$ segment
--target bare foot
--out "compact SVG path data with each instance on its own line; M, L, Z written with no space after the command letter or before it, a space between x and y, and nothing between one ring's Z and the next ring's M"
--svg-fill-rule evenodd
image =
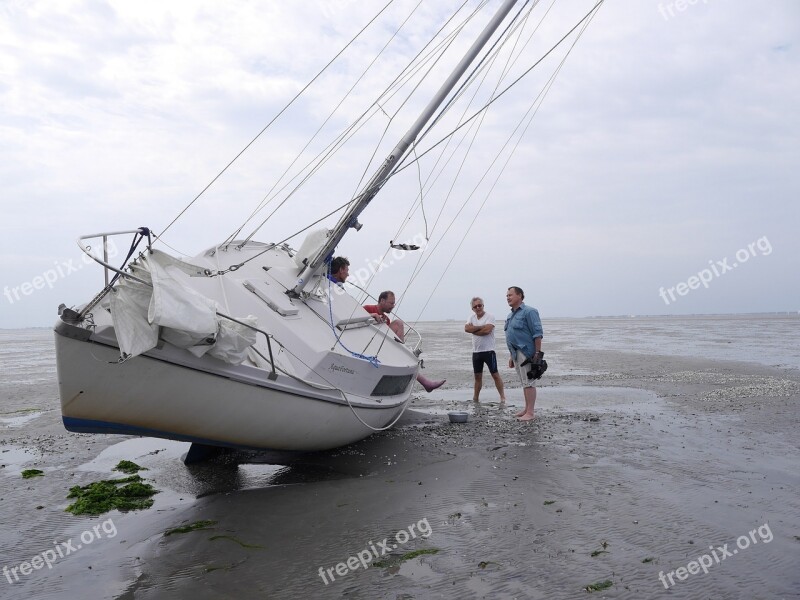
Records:
M524 414L518 417L517 417L519 421L531 421L535 419L535 415L531 414L524 413Z
M479 403L479 399L477 398L473 398L473 402L475 403Z
M442 381L434 382L430 385L424 386L427 392L429 393L437 389L442 386L445 382L447 380L440 380Z
M446 380L433 381L421 375L418 375L417 380L429 394L431 392L442 386L446 381Z
M526 414L526 409L523 408L522 410L514 414L515 417L520 417Z

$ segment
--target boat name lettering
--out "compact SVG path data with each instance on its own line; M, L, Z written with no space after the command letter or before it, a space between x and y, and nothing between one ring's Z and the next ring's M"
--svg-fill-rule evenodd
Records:
M332 362L328 370L332 372L344 372L352 375L356 374L354 370L343 366L336 365Z

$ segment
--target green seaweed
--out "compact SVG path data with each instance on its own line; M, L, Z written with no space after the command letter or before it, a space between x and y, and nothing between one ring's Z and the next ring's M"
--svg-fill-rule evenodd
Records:
M557 501L553 500L547 500L543 503L545 506L553 504Z
M431 555L439 553L439 549L435 548L430 549L420 549L408 552L404 554L400 557L401 561L405 561L410 560L419 556L426 555Z
M265 547L258 545L247 544L232 536L226 535L216 535L210 537L209 540L212 541L219 539L227 539L232 541L236 543L245 548L262 549Z
M646 557L640 562L645 563L649 563L654 561L656 559L653 557Z
M149 469L140 466L133 462L126 460L121 460L113 469L119 471L129 474L134 474L141 470L147 470Z
M613 585L613 582L610 580L606 580L601 582L597 582L586 586L584 589L588 592L601 591L607 589Z
M208 565L202 570L206 573L211 573L217 570L221 570L228 571L232 570L236 565L230 565L220 566Z
M75 502L69 505L65 510L76 515L99 515L115 509L123 512L149 508L153 503L151 496L159 492L151 484L143 483L140 475L134 475L125 478L99 481L91 483L85 486L72 486L67 498L76 498Z
M6 412L0 413L1 414L5 415L24 414L28 414L32 413L41 412L42 409L38 408L34 408L30 407L31 408L24 408Z
M164 537L174 534L181 534L199 530L207 530L212 526L217 524L217 521L209 520L202 520L188 525L179 527L168 530L164 533Z
M591 557L595 557L599 555L608 552L605 550L596 550L591 553Z
M39 476L44 476L44 471L37 469L27 469L23 470L21 474L24 479L28 479Z
M406 561L416 558L423 555L430 555L437 554L440 550L437 548L432 548L428 549L422 549L411 551L399 556L390 556L385 560L375 562L371 565L380 568L385 568L399 565Z

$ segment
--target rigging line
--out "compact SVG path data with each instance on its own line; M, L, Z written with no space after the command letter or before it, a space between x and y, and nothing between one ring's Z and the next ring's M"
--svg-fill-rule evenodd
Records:
M187 253L185 253L180 251L174 247L167 243L166 243L163 239L159 241L178 255L181 256L186 257L191 256Z
M513 56L513 48L507 60L506 68L504 69L504 73L507 72L508 64L511 60ZM389 249L387 248L383 255L379 260L379 264L382 264L388 253ZM480 124L473 135L473 140L470 144L470 148L475 140L475 138L479 132L480 128ZM491 62L494 62L499 56L499 48L491 58ZM405 293L400 295L398 303L398 308L402 303ZM502 81L502 76L495 85L494 90L496 91ZM488 77L489 71L487 70L484 74L484 80ZM507 43L509 38L507 36L503 42L503 46ZM523 22L527 19L530 14L530 10L523 20ZM519 39L519 35L518 34L514 46L518 43ZM463 114L467 114L466 113L470 107L468 105ZM398 234L404 227L401 223ZM477 89L474 95L473 93L473 100L476 96L478 91ZM483 117L479 120L479 124L483 122ZM374 278L375 274L374 272L370 280ZM466 159L466 156L463 162L462 160L462 167L463 169L463 164ZM494 46L497 47L497 41ZM517 31L521 33L521 29ZM530 8L532 9L535 4ZM506 28L506 32L509 30ZM467 150L467 154L470 152ZM483 116L485 116L485 112Z
M413 213L417 203L415 201L409 209L404 219L400 220L397 231L395 233L394 238L398 239L402 232L405 228ZM435 171L436 166L446 150L449 140L448 143L441 151L440 158L434 166ZM416 141L411 147L411 148L416 156ZM461 118L465 115L469 108L469 104L462 113ZM433 175L433 170L432 170L425 182L427 183ZM429 239L427 228L427 218L426 221L426 240ZM420 202L421 204L422 192L422 188L425 187L421 185ZM382 261L388 251L388 248L381 260ZM473 101L477 93L477 89L474 95L473 93ZM449 158L443 167L449 162ZM433 225L435 230L436 221ZM440 214L443 209L440 209ZM438 216L437 221L438 223Z
M392 4L393 0L390 0L329 62L328 62L280 111L212 180L195 197L166 227L161 233L162 237L171 227L228 169L301 95L334 63L355 40L359 38L364 31Z
M442 165L437 176L434 174L446 150L453 138L450 138L437 159L426 181L426 187L430 181L429 190L444 172L445 167L449 164L464 141L469 134L469 130L467 130L461 140L457 144L450 156ZM507 43L511 36L509 35L497 49L488 63L484 60L480 61L484 64L480 67L485 69L483 77L483 82L487 79L492 65L499 57L500 51ZM445 201L441 207L438 213L431 232L431 235L436 228L446 205L450 198L458 176L458 174L456 174ZM492 94L496 92L509 68L510 68L514 51L513 47L506 61L506 64L500 77L494 87ZM518 34L514 43L514 48L519 41L524 24L530 16L531 12L538 2L537 0L532 4L526 16L521 20L520 27L516 28ZM463 119L466 114L479 93L481 86L479 85L475 89L469 102L465 107L459 119ZM416 210L417 203L415 202L409 210L403 223L407 222ZM469 152L469 148L459 168L459 174ZM472 83L477 75L477 72L473 72L470 76ZM473 135L473 143L478 132L477 129ZM416 155L416 145L411 147ZM426 240L429 239L427 233L427 220L426 223ZM416 264L422 259L422 254ZM504 37L509 28L503 33ZM401 232L398 232L395 237L399 236ZM421 192L419 205L421 201L422 194ZM464 92L467 88L462 88ZM405 228L405 224L400 230ZM472 143L469 144L471 149Z
M598 10L605 0L598 0L594 7L572 28L538 60L525 71L495 97L486 104L474 114L466 121L457 126L454 130L447 134L420 155L418 159L424 157L427 153L440 144L448 137L454 134L468 123L473 120L482 112L504 95L515 85L525 77L559 46L585 21ZM402 162L406 163L398 167L392 174L392 177L410 166L411 162L407 161L408 154Z
M538 101L540 106L555 76L551 76L550 81L534 100L531 106L521 118L519 122L510 135L508 139L492 162L487 168L480 180L476 184L468 197L462 205L458 212L451 221L442 237L437 243L419 267L419 271L414 274L409 284L409 286L425 266L432 256L436 251L446 235L452 227L456 219L466 207L472 197L477 191L478 188L490 171L523 123L525 118L535 106Z
M417 55L398 77L390 85L388 89L384 91L372 105L368 108L347 128L332 142L313 159L303 167L300 172L291 178L287 183L274 193L271 199L267 201L267 204L294 181L316 161L317 165L313 167L311 173L300 182L292 193L296 192L319 167L376 114L376 107L383 111L379 104L393 87L397 87L398 83L409 69L430 44L453 19L469 0L465 0L463 4L439 30L431 40ZM248 221L265 207L263 199L260 205L248 219ZM273 210L257 229L261 227L277 211ZM475 14L474 12L460 27L462 28ZM366 117L371 110L373 116ZM391 94L389 99L395 94Z
M282 207L291 197L295 193L296 193L303 184L323 165L338 148L329 151L324 159L316 165L314 168L293 190L264 220L256 229L258 229L270 218L274 215L276 211ZM396 113L401 109L404 104L408 101L415 91L424 80L424 78L420 81L410 93L397 110ZM368 190L363 190L348 201L348 204L355 202L361 198ZM443 55L443 51L440 54L429 68L427 72L430 72ZM444 49L445 51L452 44L455 39L454 35ZM388 181L387 177L380 185L380 190ZM344 140L339 145L340 148L346 140ZM359 125L359 129L365 124L363 123ZM248 239L249 240L255 232L254 231ZM474 14L468 18L471 19ZM463 29L463 25L459 30ZM363 182L363 175L362 180Z
M451 221L450 225L446 229L442 237L434 246L429 254L421 255L410 277L405 289L408 290L419 273L439 246L455 221L464 209L469 201L471 194L464 202L461 207ZM459 166L456 174L454 175L452 183L445 202L449 201L459 176L466 162L472 147L475 142L483 124L485 117L488 113L488 111L482 114L482 118L475 122L477 125L474 129L471 141L470 141ZM434 227L435 228L441 216L443 209L440 212ZM499 87L501 80L497 81L494 91ZM484 75L484 81L488 75L488 70ZM508 56L507 63L511 59L511 55ZM497 56L493 57L492 62L497 59ZM480 185L480 181L482 181L483 176L476 186ZM465 133L464 139L467 138Z
M590 23L594 15L586 22L546 85L543 91L523 117L515 130L509 138L509 143L525 119L528 113L532 113L503 165L461 240L439 279L432 289L425 303L417 316L417 321L421 317L456 256L471 229L474 225L514 154L518 146L524 137L534 118L545 99L570 54Z
M419 202L422 214L425 227L425 237L426 241L429 240L428 229L428 224L427 219L424 208L423 199L423 186L421 173L421 169L417 161L418 169L418 181L420 188L420 200ZM416 149L415 146L412 150L416 157Z
M354 135L369 121L367 120L353 125L333 142L314 159L316 162L308 173L305 174L302 178L280 203L256 228L248 237L248 241L255 232L263 226L294 194L298 192L303 185L318 171L323 167L328 160ZM312 161L282 187L277 191L280 193L302 174L314 161ZM351 199L343 206L347 206L353 200ZM266 207L262 206L257 212ZM345 137L348 133L349 137Z
M386 103L397 95L406 83L410 81L436 56L440 57L450 46L458 35L466 26L469 22L489 0L484 0L454 31L450 33L420 60L417 60L424 50L420 51L405 70L384 92L380 98ZM354 194L363 183L369 171L380 144L376 144L376 149L366 166L358 183L355 187ZM456 13L445 23L428 43L426 47L439 35L466 3L465 1ZM393 116L389 116L381 106L381 109L391 121L399 112L399 107ZM429 72L436 63L427 68Z
M604 0L599 0L594 8L585 16L546 53L535 63L511 84L504 89L501 93L480 109L471 117L419 156L416 160L420 159L450 136L451 136L468 123L473 120L490 105L509 90L534 68L539 64L557 47L594 11L602 4ZM311 225L286 238L282 243L323 220L347 206L350 202L348 202ZM238 265L231 265L236 267L240 266L266 252L266 250L244 261ZM409 162L399 170L404 169L413 163ZM387 178L381 186L385 185L389 178ZM398 170L395 170L392 176L396 175ZM230 269L218 274L223 274L230 270ZM359 196L363 195L363 191Z
M392 99L402 88L436 56L447 50L453 41L489 1L484 0L457 26L423 56L423 53L444 30L467 3L470 0L466 0L459 8L443 25L429 41L417 54L381 95L379 99L385 103Z
M267 199L275 188L286 176L305 151L317 137L358 85L372 68L400 32L412 17L419 7L423 0L418 3L387 41L344 95L305 145L267 192L259 205L260 206L265 202L270 203ZM253 213L239 228L236 232L231 235L231 239L238 235L245 226L253 217L258 211L258 207ZM255 232L246 238L249 240Z
M492 92L494 94L510 68L514 51L526 23L539 0L534 0L527 13L520 21L519 17L523 10L519 10L513 21L509 24L490 50L481 60L479 64L470 74L467 81L462 85L457 94L448 103L448 109L453 106L455 101L465 93L468 86L473 84L480 70L484 70L483 81L485 81L493 63L497 60L501 51L512 37L508 32L513 30L517 33L516 38L505 67ZM425 187L431 188L440 177L468 135L468 130L439 169L440 164L450 143L454 138L449 138L432 168L425 182ZM459 118L459 123L468 112L479 92L481 86L477 86L469 102L464 108ZM444 211L447 200L440 208L430 234L434 231ZM411 215L416 211L417 205L416 201L410 208L406 217L406 222L410 220ZM447 197L449 201L453 185ZM416 155L416 144L413 148ZM496 47L501 40L500 47ZM439 173L435 173L438 167Z
M485 81L490 67L499 56L500 52L506 45L511 36L510 34L506 38L499 38L472 71L467 79L436 118L434 122L430 124L420 138L414 143L419 144L424 136L426 136L444 115L445 111L449 111L457 100L465 93L468 86L473 84L481 70L486 70L483 80ZM518 19L523 9L521 9L503 33L504 37L513 24L517 35L513 46L516 47L525 24L530 16L533 10L538 4L539 0L534 0L528 11L519 24L515 23ZM512 48L504 68L492 93L492 98L496 93L497 89L516 60L512 60L514 49ZM464 121L464 116L472 105L472 103L480 90L480 85L475 91L472 98L465 108L459 120L460 125L464 125L470 121ZM458 149L469 134L466 131L461 141L457 145L450 157L445 163L440 171L440 174L434 179L434 183L438 179L445 167L453 157ZM546 16L547 12L534 30L534 33L541 24ZM439 213L440 217L444 209L444 206L442 206ZM496 47L498 43L502 39L502 43L498 49ZM492 56L491 62L486 62L489 56ZM488 104L482 108L487 108ZM459 129L457 127L453 133Z
M430 253L427 254L424 261L421 260L420 268L413 274L409 283L409 287L425 267L427 263L439 247L457 219L466 207L473 195L476 193L479 186L489 174L490 171L523 123L525 118L533 109L540 100L549 88L547 85L534 100L531 106L521 118L519 122L510 135L508 139L495 158L489 165L480 179L473 188L473 190L461 206L456 214L450 222L441 238L434 246Z
M471 148L477 138L483 122L483 116L480 120L476 121L477 125L472 136L472 140L469 144L457 173L454 177L445 201L440 210L434 225L435 230L455 187L456 181L465 163ZM508 57L504 68L495 84L490 97L494 96L503 80L510 67L512 60L514 47L512 47ZM490 71L490 68L499 57L501 49L508 43L509 36L497 50L488 63L482 61L486 68L481 84L487 80ZM456 152L461 145L467 138L470 130L466 130L462 139L457 145L447 162L442 168L439 174L440 177L444 170L444 166L452 160ZM521 26L518 30L514 44L516 46L525 23L530 15L530 11L537 5L533 3L527 15L522 19ZM479 84L476 88L472 98L461 115L462 120L477 96L481 86ZM477 70L474 75L477 77Z
M522 12L528 4L530 0L526 0L501 33L497 37L491 47L486 50L481 58L476 65L472 68L470 73L462 82L458 89L453 93L448 101L441 109L433 120L428 124L423 132L418 137L415 143L421 142L431 130L440 120L453 104L460 96L463 89L470 85L485 62L494 52L498 44L502 41L504 46L506 41L506 36L510 28L516 24ZM531 10L535 7L536 3L534 3L529 10Z
M238 264L230 265L228 268L213 274L211 276L225 275L228 272L237 270L242 266L278 246L284 243L307 230L336 213L347 207L349 203L349 201L328 213L316 221L310 224L280 241L268 245L265 249L251 257L244 260Z
M539 0L535 0L528 12L523 18L518 30L518 34L516 38L502 73L493 91L493 95L501 83L517 60L524 49L530 42L534 35L546 18L556 1L554 0L543 16L539 21L520 50L515 59L514 53L519 42L525 22L529 19L533 9L538 5ZM441 177L445 167L454 157L458 149L469 134L467 131L458 143L448 159L444 163L439 171L438 175L433 176L444 154L444 149L431 170L431 174L426 182L426 186L430 187ZM479 88L477 88L470 101L465 107L460 118L461 120L469 109L477 95ZM435 229L447 203L447 201L441 207L434 225ZM498 56L500 49L498 49L490 64L494 62ZM450 137L445 145L446 150L453 138L454 137ZM488 71L490 67L485 64L480 67L484 68ZM409 212L409 215L415 211L415 204ZM432 177L434 181L427 185ZM462 95L465 90L458 92ZM451 196L449 191L448 198Z
M292 191L256 228L247 239L248 240L302 187L308 179L316 173L330 158L337 151L359 130L367 123L363 121L357 125L353 132L353 125L341 135L323 152L318 155L317 162L309 173L305 175L301 181L296 185ZM348 202L350 203L357 201L365 192L363 191ZM285 185L278 192L282 191L298 176L296 176ZM373 117L376 112L374 108L369 110L373 110ZM387 182L384 181L381 187ZM365 171L369 168L368 164Z

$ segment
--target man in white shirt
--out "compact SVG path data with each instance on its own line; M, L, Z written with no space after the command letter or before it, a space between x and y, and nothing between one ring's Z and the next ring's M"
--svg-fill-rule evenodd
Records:
M500 396L500 406L505 406L505 400L503 382L498 372L497 361L495 351L494 316L484 310L484 303L481 298L476 297L471 300L472 313L464 328L465 332L472 334L473 352L472 357L474 377L474 387L473 402L479 402L479 395L482 388L482 376L484 363L488 366L498 392Z

